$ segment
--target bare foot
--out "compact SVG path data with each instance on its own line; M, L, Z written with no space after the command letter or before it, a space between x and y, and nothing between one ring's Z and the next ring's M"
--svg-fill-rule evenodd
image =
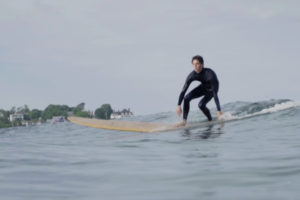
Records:
M186 120L184 120L180 122L175 124L175 127L179 127L187 125L186 124Z

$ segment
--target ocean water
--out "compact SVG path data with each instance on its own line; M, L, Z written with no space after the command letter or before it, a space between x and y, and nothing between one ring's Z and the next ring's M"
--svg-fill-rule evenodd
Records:
M193 129L189 129L157 133L146 133L124 132L91 128L69 123L45 124L38 126L0 129L0 199L6 200L17 199L23 200L46 199L52 200L61 199L77 199L150 200L168 199L172 200L207 199L269 199L273 200L300 199L300 104L294 101L282 99L257 102L233 102L222 106L224 114L223 120L233 120L221 124L213 125L207 125ZM164 112L148 115L131 117L126 120L173 122L179 120L174 112ZM189 114L189 123L197 122L205 120L201 112L195 110ZM214 115L216 110L211 110Z

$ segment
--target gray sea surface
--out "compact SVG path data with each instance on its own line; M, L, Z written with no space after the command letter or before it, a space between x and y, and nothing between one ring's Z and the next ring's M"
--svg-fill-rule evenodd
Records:
M258 102L233 102L222 106L225 120L236 119L222 124L206 125L192 129L188 129L156 133L147 133L127 132L90 128L68 122L52 124L44 124L37 126L0 129L0 199L7 200L76 199L151 200L168 199L172 200L207 199L260 199L265 200L300 199L300 110L299 103L283 99ZM149 115L135 116L124 120L159 122L174 122L179 119L174 112L164 112ZM203 113L195 110L189 114L189 123L204 121ZM211 110L214 115L217 111Z

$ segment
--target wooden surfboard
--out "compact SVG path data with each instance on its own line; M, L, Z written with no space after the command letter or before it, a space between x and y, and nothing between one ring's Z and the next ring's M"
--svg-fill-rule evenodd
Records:
M190 128L195 128L208 125L211 124L219 123L218 121L204 122L189 124L185 126L178 127L174 124L168 123L143 122L130 121L114 120L104 120L92 118L71 117L67 117L69 121L80 125L96 128L115 130L124 131L145 132L158 132Z

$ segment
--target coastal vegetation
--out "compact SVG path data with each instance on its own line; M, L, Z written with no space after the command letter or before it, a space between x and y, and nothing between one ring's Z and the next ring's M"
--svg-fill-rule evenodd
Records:
M35 109L31 109L26 105L19 107L13 107L9 110L0 109L0 128L6 128L16 126L22 126L26 125L46 122L56 116L62 116L66 118L68 116L73 116L89 118L95 117L95 118L108 120L112 117L115 119L124 116L132 115L129 109L124 109L121 111L114 111L110 104L103 104L98 108L94 112L85 110L85 103L83 102L74 107L71 107L67 105L57 105L51 104L47 106L44 110Z
M6 128L14 126L21 126L27 123L36 123L40 122L41 123L51 119L55 116L62 116L66 117L70 115L74 116L83 117L92 117L92 113L84 110L85 104L86 103L81 103L74 107L70 107L66 105L57 105L51 104L47 106L44 110L34 109L30 110L28 106L26 105L17 108L13 107L9 110L0 109L0 128ZM13 118L16 114L21 117L17 118Z
M111 113L112 115L113 110L110 105L111 104L103 104L101 107L96 109L95 112L95 118L102 119L110 119L111 117Z

